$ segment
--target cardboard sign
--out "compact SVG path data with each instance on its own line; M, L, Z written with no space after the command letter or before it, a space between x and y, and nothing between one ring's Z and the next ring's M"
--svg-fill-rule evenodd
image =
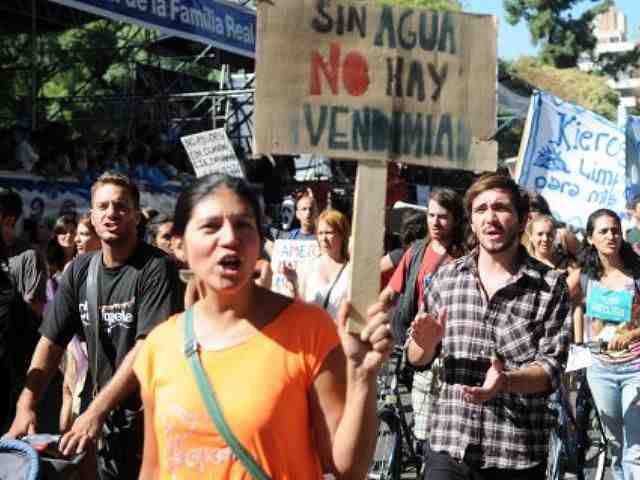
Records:
M256 153L314 153L342 159L396 161L447 168L487 171L496 170L497 151L495 142L485 142L496 131L496 22L493 16L448 12L438 12L349 0L280 0L259 3L256 86Z
M224 128L202 132L180 138L190 159L197 177L201 177L213 173L224 173L232 176L244 178L245 176L234 150L228 138Z
M540 193L550 204L554 218L578 229L584 229L589 213L601 208L608 208L623 216L625 209L625 134L617 126L603 117L576 105L564 101L545 92L537 92L532 98L527 124L523 138L516 173L517 182L527 190Z
M631 316L633 297L632 292L626 291L616 291L595 286L592 286L589 290L587 301L587 309L586 314L590 317L618 323L627 322L631 320Z
M282 263L285 262L297 271L305 263L319 256L320 252L318 243L316 241L304 240L283 240L279 239L274 242L271 264L273 274L271 290L289 296L293 296L293 292L281 270Z

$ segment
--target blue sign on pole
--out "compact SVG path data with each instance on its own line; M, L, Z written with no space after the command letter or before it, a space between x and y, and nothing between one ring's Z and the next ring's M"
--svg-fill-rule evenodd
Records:
M631 199L640 194L640 117L634 116L628 116L626 124L626 176L628 185L627 188L627 199Z
M525 141L518 183L529 191L542 194L550 205L555 218L577 229L584 229L588 215L599 208L609 208L621 216L625 214L627 180L626 176L625 133L609 120L579 106L562 100L548 93L539 91L533 97L529 120L529 134Z
M57 3L119 21L135 23L151 28L156 28L168 34L214 46L223 50L255 59L256 27L256 15L254 11L240 5L220 0L51 0Z

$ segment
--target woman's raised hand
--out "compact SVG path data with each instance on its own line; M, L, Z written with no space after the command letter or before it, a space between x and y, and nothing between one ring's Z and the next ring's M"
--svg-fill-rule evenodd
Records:
M280 272L284 275L288 282L295 286L297 283L297 273L295 267L291 264L287 262L281 262L280 265Z
M393 345L393 337L391 331L391 327L382 303L378 302L369 307L367 314L367 323L360 334L352 334L347 331L346 326L351 308L350 302L343 302L337 316L338 327L342 345L347 361L351 363L354 368L366 376L375 375L391 352Z

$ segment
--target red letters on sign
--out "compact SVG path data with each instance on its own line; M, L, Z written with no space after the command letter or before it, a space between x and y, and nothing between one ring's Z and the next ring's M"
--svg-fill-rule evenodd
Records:
M340 70L342 70L342 84L349 95L354 96L361 96L367 91L370 81L368 71L368 64L367 60L363 55L356 51L350 51L345 57L340 66L341 46L333 41L330 45L329 58L329 63L325 62L324 58L315 50L311 52L311 68L310 95L322 95L321 73L323 74L333 95L339 94L339 82Z

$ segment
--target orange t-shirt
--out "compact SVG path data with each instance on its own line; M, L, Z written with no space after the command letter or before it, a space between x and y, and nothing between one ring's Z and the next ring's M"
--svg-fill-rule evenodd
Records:
M227 423L238 439L272 479L322 479L319 457L313 445L308 397L310 388L326 357L339 343L335 324L322 308L294 301L258 334L242 344L218 351L200 351L200 359L219 401ZM203 403L192 371L183 353L183 315L175 315L152 331L135 360L134 371L140 382L142 396L151 400L154 406L154 419L161 479L250 479L249 475L216 430Z

